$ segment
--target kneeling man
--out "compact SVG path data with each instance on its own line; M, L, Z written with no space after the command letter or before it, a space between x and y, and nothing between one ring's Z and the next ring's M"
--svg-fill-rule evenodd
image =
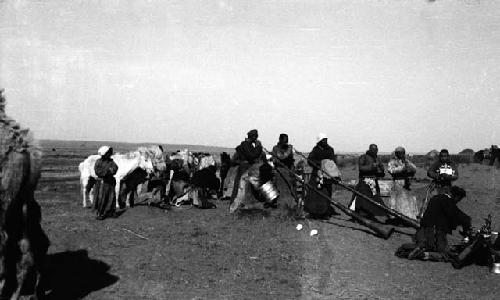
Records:
M407 258L412 259L417 259L439 261L448 261L449 257L447 235L452 233L459 224L462 227L464 232L470 231L471 225L471 218L457 207L457 203L466 196L465 190L454 185L449 191L435 196L431 198L421 221L421 226L414 236L416 247L408 254ZM406 245L404 245L397 251L399 251Z

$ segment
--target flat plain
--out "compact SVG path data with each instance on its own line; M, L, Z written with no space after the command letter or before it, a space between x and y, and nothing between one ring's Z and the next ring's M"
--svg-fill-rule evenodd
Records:
M460 270L454 270L451 264L404 260L396 257L393 252L402 244L410 241L415 229L399 227L388 241L374 235L370 230L350 221L348 216L340 215L323 221L274 216L265 211L242 214L229 214L229 201L216 200L217 209L178 208L167 211L140 205L126 210L119 218L96 221L93 210L82 208L78 164L87 156L96 152L99 142L51 142L41 143L44 150L44 168L35 198L42 206L42 226L50 238L49 259L50 299L358 299L496 299L500 294L499 275L493 275L487 266L468 266ZM466 189L469 196L458 205L472 217L476 228L480 227L488 214L492 214L494 230L500 231L500 170L493 167L476 164L462 164L459 168L460 178L456 184ZM428 183L424 168L419 168L413 187L421 199ZM357 167L348 165L342 168L343 180L348 181L357 177ZM351 194L339 188L333 195L345 205L349 202ZM137 145L117 144L116 149L123 152L131 150ZM456 231L450 240L456 243L461 239ZM203 151L218 152L220 148L208 148ZM314 228L319 234L311 237L309 233ZM300 223L305 227L299 231L295 226Z

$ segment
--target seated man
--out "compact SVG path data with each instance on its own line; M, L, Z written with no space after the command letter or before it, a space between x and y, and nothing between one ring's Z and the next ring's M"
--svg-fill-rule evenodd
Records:
M470 231L471 225L471 218L463 212L457 207L457 203L467 195L464 189L453 185L449 192L437 195L431 198L421 221L421 227L417 231L414 237L415 245L403 245L396 253L396 255L403 257L407 254L402 255L398 255L405 252L404 249L408 249L415 248L408 253L406 258L439 261L449 261L449 250L447 238L447 234L451 234L453 230L455 230L458 225L462 226L464 232Z

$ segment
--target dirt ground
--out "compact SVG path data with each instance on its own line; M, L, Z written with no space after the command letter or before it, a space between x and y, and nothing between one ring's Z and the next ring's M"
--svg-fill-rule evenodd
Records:
M411 228L401 228L388 240L379 239L367 229L350 221L346 215L340 215L325 221L277 218L262 212L234 215L228 214L228 201L216 201L217 209L180 208L167 211L145 206L138 206L127 210L119 218L96 222L94 213L89 209L82 208L77 166L86 156L95 152L96 147L83 144L76 148L50 146L46 148L44 171L35 197L42 206L43 225L52 243L49 250L51 299L343 299L497 299L500 294L499 275L492 275L485 266L468 266L460 270L454 270L450 264L403 260L394 256L395 250L402 244L410 241ZM491 167L473 164L460 166L460 180L456 183L467 190L468 198L460 203L461 208L472 216L474 226L480 227L488 213L492 213L494 229L500 230L500 171ZM421 195L425 189L425 171L420 169L417 177L422 181L414 183L414 190ZM357 172L354 166L343 168L344 180L355 179ZM334 195L346 205L350 199L350 193L340 190ZM312 237L308 234L312 228L318 230L318 235ZM299 231L295 228L299 222L305 227ZM460 236L456 233L451 240L457 242Z

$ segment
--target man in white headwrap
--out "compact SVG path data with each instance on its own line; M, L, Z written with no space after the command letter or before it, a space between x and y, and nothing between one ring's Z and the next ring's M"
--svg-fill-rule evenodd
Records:
M115 211L116 203L115 187L116 183L114 176L117 173L118 167L111 157L113 153L113 149L107 146L99 147L98 154L102 157L95 162L95 172L98 177L95 187L96 193L95 209L97 210L97 220L103 220L108 217L118 217Z

